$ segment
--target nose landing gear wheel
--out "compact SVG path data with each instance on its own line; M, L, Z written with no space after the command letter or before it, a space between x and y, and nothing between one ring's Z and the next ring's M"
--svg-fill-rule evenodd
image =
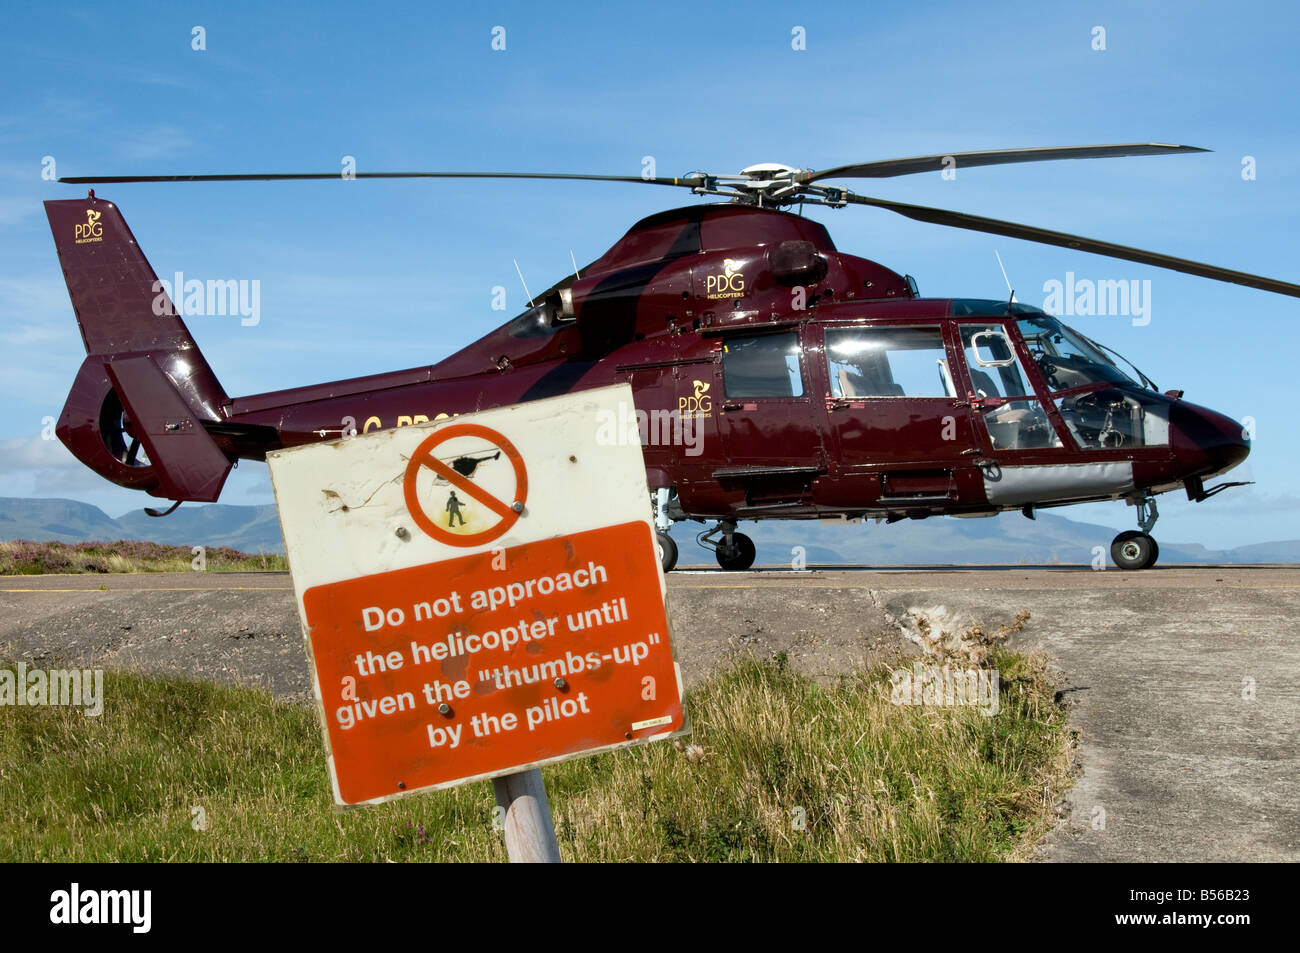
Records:
M717 561L722 569L730 571L742 571L748 569L753 565L756 554L756 549L752 540L743 533L733 532L731 536L731 547L726 547L724 543L719 543L715 553Z
M1136 570L1148 568L1154 565L1158 559L1159 549L1155 539L1146 533L1135 531L1126 531L1117 535L1111 545L1111 555L1116 567L1125 570Z
M672 571L678 561L678 548L674 540L665 533L656 533L657 542L662 568L665 573Z

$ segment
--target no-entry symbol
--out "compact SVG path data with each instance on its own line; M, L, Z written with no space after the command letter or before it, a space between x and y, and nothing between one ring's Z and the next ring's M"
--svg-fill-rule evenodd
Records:
M439 542L456 547L471 547L487 543L505 534L517 521L527 500L528 485L525 464L519 452L507 438L496 430L476 424L455 424L436 431L420 443L408 461L403 488L406 506L412 518L422 531ZM473 478L478 467L489 462L499 462L502 458L511 465L514 477L514 492L508 496L486 489ZM427 504L420 499L419 482L425 467L448 487L445 497L436 492L424 494ZM449 442L465 437L478 439L488 444L459 454L439 455L438 449ZM466 520L465 511L473 501L488 512L480 519ZM466 500L457 495L457 490L465 494Z

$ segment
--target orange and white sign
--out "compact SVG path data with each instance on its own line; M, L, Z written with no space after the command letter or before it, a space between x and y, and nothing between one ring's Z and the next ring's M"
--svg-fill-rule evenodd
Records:
M641 450L635 443L601 441L600 420L632 404L631 388L620 385L267 455L325 731L336 801L343 805L372 803L405 793L492 777L601 750L667 737L686 728L680 677L671 646Z

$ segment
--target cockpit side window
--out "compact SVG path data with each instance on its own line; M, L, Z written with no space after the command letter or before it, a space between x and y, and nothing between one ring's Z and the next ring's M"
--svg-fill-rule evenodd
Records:
M1088 384L1099 383L1133 384L1133 380L1125 374L1104 354L1076 333L1049 316L1021 319L1018 326L1031 356L1038 366L1052 391L1060 391Z
M961 332L962 344L976 396L1010 398L1033 396L1026 384L1019 359L1004 330L1000 325L964 325Z
M961 324L960 337L973 392L972 405L981 415L995 451L1060 449L1063 445L1041 401L1027 384L1019 356L1005 328L1000 324Z

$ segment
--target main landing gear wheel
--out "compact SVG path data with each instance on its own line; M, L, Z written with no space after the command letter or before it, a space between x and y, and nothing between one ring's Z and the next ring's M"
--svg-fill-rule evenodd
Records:
M756 547L752 540L745 534L734 532L730 534L730 547L726 546L725 540L719 543L715 552L717 561L722 569L730 571L741 571L749 569L754 563L756 555Z
M1117 567L1124 570L1137 570L1149 568L1155 564L1158 558L1159 550L1155 539L1147 533L1136 531L1126 531L1117 535L1111 545L1111 556Z
M667 573L674 569L678 560L678 546L668 534L660 532L656 536L659 554L663 571Z

